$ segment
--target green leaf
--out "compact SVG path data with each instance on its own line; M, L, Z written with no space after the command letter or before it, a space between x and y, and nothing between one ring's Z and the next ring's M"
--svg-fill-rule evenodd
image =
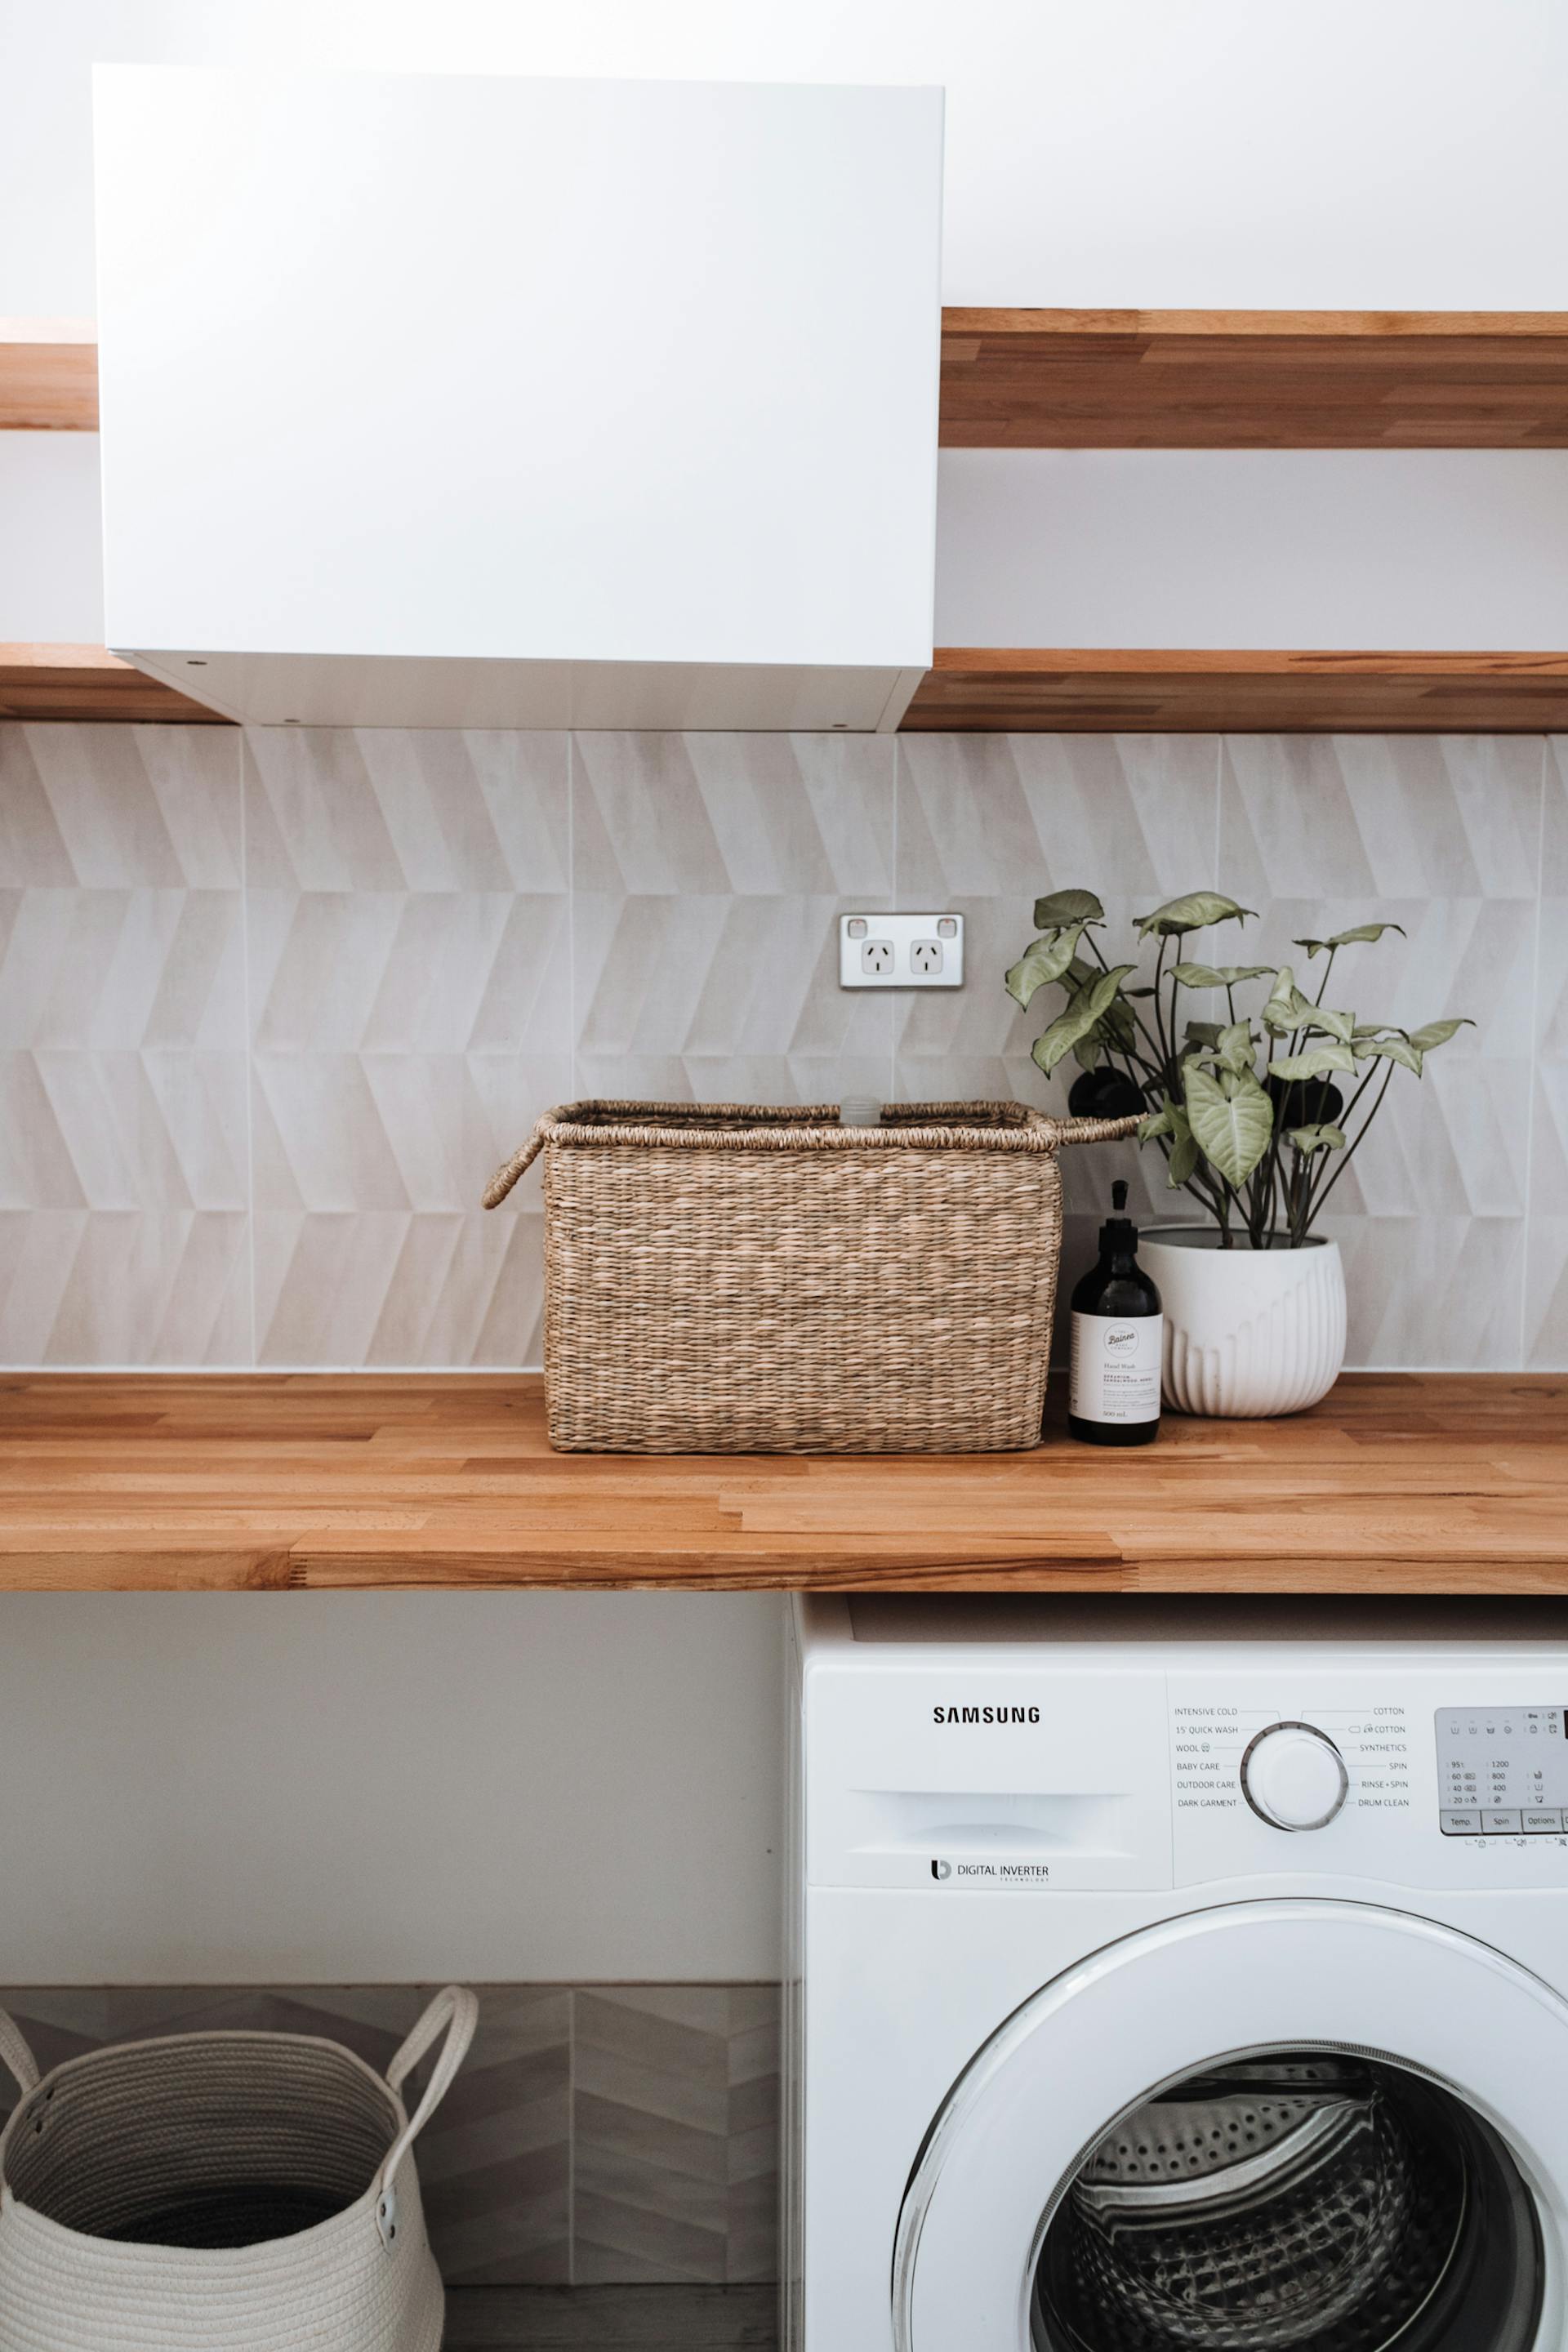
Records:
M1217 1049L1226 1066L1235 1072L1253 1075L1255 1062L1254 1041L1249 1024L1245 1021L1224 1027L1217 1041Z
M1036 930L1044 932L1076 925L1102 924L1106 919L1103 905L1095 894L1086 889L1065 889L1036 900L1033 918Z
M1121 979L1137 967L1129 963L1113 968L1079 989L1063 1013L1046 1031L1032 1048L1032 1058L1048 1076L1059 1062L1092 1030L1112 1003Z
M1167 1185L1169 1189L1181 1189L1190 1179L1197 1168L1200 1156L1200 1149L1196 1139L1190 1130L1178 1139L1172 1150L1167 1165Z
M1026 1009L1038 988L1060 981L1071 965L1084 925L1079 923L1037 940L1019 961L1005 973L1005 989Z
M1289 1139L1305 1157L1324 1150L1342 1150L1346 1148L1347 1139L1342 1129L1331 1122L1289 1129Z
M1184 1040L1187 1048L1198 1047L1217 1048L1222 1033L1222 1024L1199 1021L1190 1021L1185 1024Z
M1147 1117L1139 1124L1138 1141L1173 1139L1167 1162L1167 1182L1169 1189L1181 1189L1195 1171L1200 1155L1185 1108L1167 1096L1161 1112Z
M1270 1034L1289 1034L1308 1025L1316 1014L1317 1008L1301 992L1295 982L1293 968L1285 965L1278 970L1274 988L1261 1013L1263 1027Z
M1325 940L1297 939L1292 943L1307 950L1310 960L1321 952L1328 952L1353 943L1376 943L1387 930L1394 930L1406 937L1404 927L1393 922L1373 922L1352 928Z
M1120 992L1111 1002L1097 1026L1096 1034L1110 1045L1125 1052L1136 1042L1136 1019Z
M1185 1106L1194 1136L1205 1157L1231 1185L1241 1185L1266 1153L1273 1134L1273 1104L1254 1076L1214 1072L1189 1065L1184 1075Z
M1354 1014L1315 1006L1311 1016L1310 1026L1313 1031L1328 1034L1342 1043L1350 1043L1353 1039L1356 1029Z
M1335 1072L1354 1072L1358 1052L1364 1050L1336 1042L1292 1055L1272 1059L1268 1065L1268 1075L1284 1083L1297 1083Z
M1422 1051L1404 1036L1394 1035L1376 1039L1358 1041L1354 1048L1356 1057L1362 1059L1385 1057L1411 1070L1418 1076L1422 1075L1423 1059Z
M1266 966L1239 966L1223 967L1184 962L1172 967L1172 977L1184 986L1192 989L1227 988L1269 974L1272 968Z
M1190 1132L1186 1112L1181 1104L1167 1094L1163 1097L1163 1108L1156 1113L1146 1114L1141 1121L1136 1139L1140 1142L1170 1137L1181 1139Z
M1433 1022L1409 1034L1409 1043L1423 1055L1451 1039L1463 1025L1478 1025L1467 1018Z
M1136 919L1141 938L1154 933L1162 936L1181 935L1233 919L1243 921L1257 911L1244 908L1232 899L1216 892L1200 891L1172 898L1149 915Z

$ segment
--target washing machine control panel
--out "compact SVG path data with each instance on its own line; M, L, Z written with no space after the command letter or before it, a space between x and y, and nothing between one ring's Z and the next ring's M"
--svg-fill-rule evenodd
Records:
M1568 1886L1568 1699L1554 1706L1543 1698L1551 1680L1512 1659L1484 1673L1476 1660L1394 1662L1340 1672L1306 1658L1296 1672L1237 1661L1236 1669L1171 1675L1168 1683L1173 1874L1178 1886L1232 1880L1258 1873L1379 1879L1422 1887ZM1481 1696L1465 1704L1467 1685Z
M1440 1828L1450 1837L1550 1836L1568 1831L1568 1706L1491 1704L1439 1707L1436 1714Z

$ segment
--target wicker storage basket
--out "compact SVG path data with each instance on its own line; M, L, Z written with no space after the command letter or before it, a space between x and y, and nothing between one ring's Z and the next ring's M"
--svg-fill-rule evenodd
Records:
M1028 1448L1039 1439L1061 1232L1058 1146L1128 1135L1134 1120L1051 1120L1016 1103L889 1105L878 1127L843 1127L835 1106L786 1108L585 1101L548 1113L484 1195L494 1208L542 1150L546 1224L545 1357L551 1443L559 1449L645 1453L966 1451Z
M452 1986L437 1996L382 2077L347 2050L328 2040L259 2032L203 2032L105 2049L67 2061L42 2079L15 2021L0 2011L0 2057L17 2077L23 2095L0 2139L0 2352L439 2352L445 2315L442 2284L426 2239L411 2146L447 2089L472 2037L478 2004L470 1992ZM444 2035L426 2089L411 2119L400 2094L404 2079Z

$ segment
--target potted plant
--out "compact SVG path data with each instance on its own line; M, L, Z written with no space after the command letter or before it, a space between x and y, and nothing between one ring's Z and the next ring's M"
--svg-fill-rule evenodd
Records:
M1402 927L1373 921L1323 939L1295 940L1310 965L1325 959L1315 995L1299 984L1294 964L1215 964L1191 960L1184 944L1194 932L1248 919L1253 912L1215 890L1183 894L1135 920L1140 949L1155 942L1152 973L1141 975L1136 962L1108 963L1096 937L1107 917L1093 892L1071 888L1038 899L1034 911L1037 938L1006 975L1007 991L1026 1008L1042 988L1061 992L1061 1007L1036 1042L1032 1058L1048 1076L1070 1055L1079 1066L1068 1100L1074 1113L1140 1116L1139 1140L1156 1143L1166 1161L1168 1187L1194 1194L1208 1213L1207 1223L1153 1228L1141 1246L1165 1307L1164 1396L1178 1410L1236 1417L1297 1412L1320 1400L1339 1374L1345 1347L1345 1290L1338 1244L1313 1230L1382 1106L1396 1069L1421 1076L1426 1055L1469 1023L1447 1018L1412 1031L1329 1004L1328 987L1342 953Z

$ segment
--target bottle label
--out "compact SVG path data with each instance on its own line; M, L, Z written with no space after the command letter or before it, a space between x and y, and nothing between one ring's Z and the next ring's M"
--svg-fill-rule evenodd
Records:
M1163 1317L1112 1318L1079 1311L1072 1314L1069 1393L1069 1409L1074 1418L1100 1423L1144 1423L1157 1420L1160 1413Z

